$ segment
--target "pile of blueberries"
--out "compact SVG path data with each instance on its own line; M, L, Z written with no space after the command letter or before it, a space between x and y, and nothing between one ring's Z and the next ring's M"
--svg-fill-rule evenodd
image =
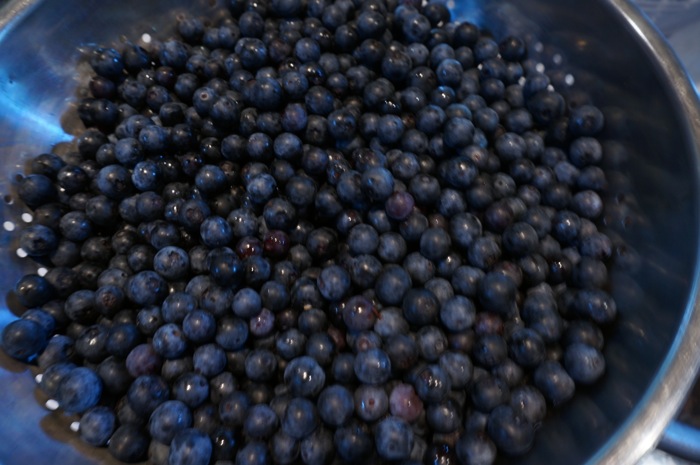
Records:
M469 22L454 22L443 3L416 4L410 0L231 0L224 16L215 23L189 16L178 18L176 38L93 51L88 95L76 108L86 128L64 155L37 155L17 190L34 219L21 233L20 248L49 271L20 278L14 292L26 311L2 331L2 349L14 358L39 365L41 390L67 413L79 415L79 436L90 445L105 446L120 461L175 465L228 465L372 463L490 465L498 453L514 457L528 452L548 408L568 402L578 385L592 385L605 371L603 330L616 319L616 304L606 290L613 243L599 228L606 182L599 136L605 124L601 110L531 56L522 37L497 39Z

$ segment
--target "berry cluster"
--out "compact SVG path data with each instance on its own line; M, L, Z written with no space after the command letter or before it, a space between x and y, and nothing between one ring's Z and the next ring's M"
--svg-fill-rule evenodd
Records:
M523 38L496 39L468 22L454 22L442 3L415 4L393 0L232 0L225 18L214 25L191 16L178 19L178 36L146 47L98 48L91 56L90 97L80 100L77 111L86 128L64 156L48 153L35 156L17 194L33 212L33 223L21 232L20 247L49 271L22 277L14 289L26 312L2 331L2 348L14 358L39 364L41 389L67 413L80 414L80 437L93 446L105 446L120 461L176 465L328 464L365 462L491 464L498 451L513 457L528 452L548 408L570 400L577 385L593 384L605 371L603 330L616 316L615 303L606 290L613 243L598 227L606 184L598 135L605 124L602 112L531 58Z

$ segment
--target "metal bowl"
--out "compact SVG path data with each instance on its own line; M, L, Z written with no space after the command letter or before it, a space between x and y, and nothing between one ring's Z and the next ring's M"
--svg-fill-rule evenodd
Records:
M700 313L697 308L698 242L700 235L700 198L698 194L700 150L700 113L696 94L670 48L635 6L625 0L588 0L584 8L579 0L455 1L447 2L456 17L484 25L499 37L514 30L549 45L540 49L542 61L570 73L605 111L609 129L605 152L617 174L611 178L612 207L606 218L608 227L633 250L611 274L611 288L619 308L619 322L608 335L605 353L609 365L604 379L592 389L581 390L572 402L555 411L538 432L534 449L518 460L499 459L499 463L540 464L633 464L655 445L684 398L697 372L700 352ZM166 34L174 16L183 11L216 12L215 2L184 0L48 0L44 1L14 0L0 8L0 184L1 210L0 247L4 267L0 282L7 299L0 312L0 328L17 316L11 289L21 274L37 268L16 256L18 227L24 212L14 199L14 189L29 157L69 142L80 126L69 113L84 75L77 67L84 48L126 39L136 42ZM0 355L0 435L0 463L7 465L31 463L113 464L106 451L88 448L68 428L73 418L47 411L33 380L33 370Z

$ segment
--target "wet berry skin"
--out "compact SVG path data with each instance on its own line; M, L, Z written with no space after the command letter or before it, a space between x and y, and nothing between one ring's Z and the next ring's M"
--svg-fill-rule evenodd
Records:
M407 459L410 455L414 443L413 433L407 422L397 417L389 416L378 424L375 433L375 442L379 456L387 460L398 460Z
M103 406L97 406L85 412L81 418L79 431L81 439L92 446L106 446L116 427L116 418L114 413L110 408Z
M203 432L193 428L189 428L181 431L175 435L170 445L170 452L168 456L168 464L181 464L204 465L208 464L211 459L212 451L213 447L209 436Z
M147 456L149 441L148 436L136 425L126 424L118 427L110 439L108 449L112 456L121 461L127 463L136 463L144 460Z
M18 360L28 361L34 358L46 347L48 335L41 325L34 321L26 319L19 319L11 322L4 328L0 337L0 342L5 353Z
M58 387L56 397L59 404L64 411L77 413L82 412L96 405L100 399L102 392L102 382L94 371L85 367L77 367L66 375L62 380Z

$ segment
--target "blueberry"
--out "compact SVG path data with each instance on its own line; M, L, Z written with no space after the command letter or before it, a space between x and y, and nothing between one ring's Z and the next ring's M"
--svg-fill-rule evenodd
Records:
M209 378L211 378L223 372L226 367L226 355L222 347L214 343L210 343L199 346L195 349L192 356L193 362L193 368L195 372Z
M487 368L492 368L498 365L504 361L507 355L508 348L504 339L499 334L485 334L476 341L473 348L473 355L475 362Z
M319 423L318 415L315 404L308 399L301 397L295 397L288 403L282 422L281 431L292 438L299 440L309 436L317 427Z
M248 395L241 391L234 391L234 392L224 397L219 404L219 416L223 425L238 426L242 426L247 417L247 413L251 405L251 401Z
M64 311L70 320L86 324L94 322L97 317L97 310L95 307L95 293L90 290L83 289L75 292L68 297L65 302Z
M169 399L169 387L162 377L155 375L141 375L135 379L129 389L127 396L131 408L137 413L144 415L150 415L158 405Z
M137 326L132 323L120 323L112 326L108 330L104 348L112 355L120 357L127 357L134 348L142 342L142 336ZM90 342L94 344L95 341Z
M306 356L301 356L290 361L284 371L284 380L293 394L301 396L314 396L320 392L325 383L325 375L323 370L313 358Z
M438 173L445 183L456 189L464 189L470 187L477 177L478 171L474 162L468 156L458 156L447 161L439 166Z
M572 110L569 118L568 131L575 136L592 136L600 132L604 125L604 115L599 109L592 105L586 104L578 107Z
M474 240L480 237L482 233L482 226L480 220L473 214L464 212L454 215L450 220L450 235L455 244L461 248L466 249L470 247Z
M334 455L333 444L333 435L323 427L319 427L310 435L302 440L300 444L300 453L303 463L310 465L321 465L330 461Z
M229 371L224 371L210 379L210 398L215 403L220 403L222 399L236 391L238 386L233 374Z
M297 440L281 431L277 431L273 436L270 442L270 453L274 462L285 465L292 463L298 458L299 452L299 444Z
M191 357L182 357L182 358L164 361L161 370L161 374L168 383L171 383L175 381L183 375L192 371L193 369L193 365Z
M407 192L396 191L386 200L385 207L388 217L395 220L405 220L411 213L415 204L415 200L411 194Z
M122 56L117 50L110 48L98 48L92 52L90 59L90 65L97 74L109 78L115 78L122 74L125 65Z
M211 248L220 247L228 245L233 237L233 232L231 227L227 221L224 218L213 216L207 218L201 223L200 230L201 239L204 244Z
M460 427L462 421L457 404L453 400L449 399L439 403L431 404L428 407L426 411L426 419L428 424L435 432L443 434L455 432Z
M344 297L349 290L351 285L350 276L345 269L337 265L333 265L323 269L319 275L317 282L318 288L323 297L330 301L339 301Z
M271 379L275 376L277 369L277 359L273 353L265 349L253 349L247 356L245 362L245 367L246 377L251 380L258 382L267 381Z
M93 370L85 367L77 367L65 374L62 378L56 392L56 399L63 410L70 413L81 413L97 405L101 397L103 384L101 380Z
M204 25L200 19L191 16L187 16L178 20L177 26L177 30L180 36L188 43L195 42L201 39L204 32Z
M75 194L83 191L89 179L87 174L84 170L77 166L71 165L66 165L59 170L56 177L57 185L65 192L69 194Z
M135 463L140 462L146 459L149 445L149 439L147 435L139 426L131 424L121 424L115 431L109 440L108 447L110 454L118 460L127 463Z
M154 248L144 244L137 244L129 249L127 259L126 257L127 264L131 270L138 272L152 268L153 261L155 254Z
M600 197L595 191L589 190L584 190L575 194L572 199L572 208L582 217L589 219L594 219L600 216L603 212L603 203Z
M373 451L373 442L372 437L367 427L358 422L352 422L348 425L337 429L334 435L334 441L336 452L342 460L350 462L356 462L368 458Z
M209 434L212 442L212 460L216 461L228 458L233 458L241 446L241 440L237 433L231 428L225 426L221 426L216 428Z
M384 383L389 379L391 372L391 363L387 354L380 349L371 349L358 353L355 358L354 367L357 378L362 382L368 384L380 384Z
M426 289L415 288L408 291L405 295L402 305L404 316L409 323L422 326L433 322L437 317L439 313L440 307L438 299L433 293Z
M65 214L61 219L59 223L59 231L65 239L76 242L81 242L87 239L92 233L92 226L90 221L84 213L80 211L73 211Z
M98 279L98 286L101 286L95 291L94 298L94 304L96 309L105 316L111 316L121 308L125 298L122 288L128 277L123 270L116 268L110 268L101 273Z
M237 452L235 459L235 465L266 465L270 463L270 452L266 443L257 441L250 441Z
M491 272L493 273L486 273L480 282L478 291L479 301L485 310L504 314L508 314L512 312L514 308L517 289L515 284L509 276Z
M291 175L286 181L285 192L289 201L296 207L302 209L306 208L313 204L315 200L315 196L317 192L317 187L315 182L311 178L304 176Z
M535 371L534 376L534 382L536 387L540 390L547 400L555 406L559 405L569 400L574 395L575 385L573 380L559 362L548 360L540 364Z
M395 305L399 304L403 301L404 297L411 287L411 278L404 268L398 265L391 264L384 267L381 274L378 276L375 287L375 291L379 300L383 303L389 305Z
M354 397L355 412L359 418L369 423L375 421L382 417L387 413L389 406L389 400L385 389L379 386L362 384L355 390Z
M573 244L577 239L580 233L581 225L581 218L573 212L566 210L562 210L555 214L552 219L552 228L551 233L553 237L559 241L563 245Z
M525 385L516 387L511 393L510 405L515 415L525 419L534 426L538 425L544 418L546 414L546 402L544 397L538 389L532 386Z
M328 425L336 428L345 424L351 418L354 411L354 402L353 397L349 390L341 385L333 385L324 389L319 396L318 403L319 417Z
M38 355L46 347L48 334L42 326L35 321L23 318L11 322L2 330L0 342L5 353L18 360L27 361L31 360Z
M153 271L141 271L130 278L129 282L127 283L126 294L131 301L142 306L147 306L162 302L167 295L168 291L168 287L166 282L160 275Z
M438 361L439 366L445 371L450 381L450 383L453 389L460 389L468 385L471 380L473 371L472 363L467 355L457 351L447 351L441 355Z
M135 378L142 375L152 374L160 370L162 366L162 359L155 351L150 343L144 343L136 346L130 351L126 358L126 367L130 375Z
M199 374L192 372L186 372L175 379L172 388L172 395L174 399L183 403L189 407L194 408L199 406L209 398L210 394L209 385L206 378Z
M424 326L416 333L418 346L421 357L428 362L436 362L447 348L448 342L443 332L437 326Z
M558 339L561 335L563 331L562 324L562 320L558 313L556 302L552 296L545 294L529 294L523 303L521 314L524 322L531 328L535 330L546 342L551 342Z
M407 246L406 242L400 234L391 231L387 231L379 236L379 242L377 251L377 255L386 263L400 263L407 253Z
M389 400L391 414L413 424L417 420L423 412L423 404L421 400L417 395L411 385L400 383L393 388L390 395Z
M538 236L537 232L529 223L519 222L511 225L504 232L503 238L504 250L517 256L524 256L534 251L538 244Z
M159 250L153 258L153 266L155 271L168 280L178 280L186 277L189 271L189 264L190 260L188 254L181 248L172 246L168 246Z
M105 226L113 224L118 220L118 212L117 205L113 201L102 195L98 195L89 199L85 206L85 212L89 220L94 224L101 226Z
M327 116L333 111L333 95L326 88L319 86L312 86L307 92L304 98L307 110L309 114Z
M498 406L507 402L510 394L508 387L505 381L497 377L489 375L484 375L474 381L471 391L471 400L477 410L488 413Z
M605 370L605 360L599 350L589 345L582 343L573 343L566 348L564 355L564 366L571 377L576 383L583 384L591 384L600 378L603 374Z
M116 420L114 412L110 408L102 406L96 406L86 411L81 418L79 430L81 439L90 445L99 447L107 444L116 427Z
M376 321L377 311L371 301L362 296L353 296L346 301L342 308L342 314L343 320L347 328L351 331L361 331L370 330Z
M268 228L287 231L294 227L297 221L297 212L293 205L289 202L280 198L273 198L267 203L263 209L263 217L268 227Z
M163 44L163 47L159 55L160 61L162 65L171 67L175 69L181 69L183 68L188 55L188 48L186 44L176 40L169 40Z
M577 343L581 343L595 348L601 350L604 344L604 337L600 328L591 321L583 320L573 320L568 326L565 332L564 331L562 342L566 345Z
M220 192L228 187L228 183L225 172L220 167L213 165L203 165L196 174L194 179L195 185L203 194L210 196Z
M34 212L34 217L33 221L34 225L39 225L47 227L53 230L57 230L61 217L62 217L64 208L58 204L54 203L49 203L36 208ZM87 203L86 206L86 211L88 208Z
M442 228L432 227L423 232L420 239L420 251L422 255L431 260L436 261L445 258L450 251L451 243L451 239L447 231Z
M354 358L353 354L345 352L337 354L332 363L331 368L331 372L332 376L337 382L345 384L349 383L355 380L354 367Z
M54 180L58 173L66 164L58 155L51 153L44 153L33 158L31 162L31 173L35 175L41 175Z
M413 432L408 423L398 417L390 416L378 423L375 433L375 441L377 452L382 459L389 460L404 460L409 458L414 444L414 437Z
M61 361L47 367L42 374L42 378L39 384L39 386L44 393L51 398L55 398L59 386L64 377L74 369L76 368L76 365L68 361Z
M69 360L73 354L74 339L64 335L56 334L49 339L45 348L37 359L37 365L42 369L46 369L52 365L69 361Z
M169 445L175 436L181 431L192 426L192 414L189 408L183 402L176 400L170 400L163 403L156 408L150 416L148 426L149 432L152 438L164 444Z
M520 328L509 335L509 353L516 363L524 367L534 367L538 365L542 362L545 356L545 346L544 342L536 331L528 328Z
M354 170L350 170L340 175L336 189L339 199L346 205L358 210L367 210L368 206L367 197L363 192L362 181L362 177L360 173Z
M259 314L262 308L262 303L260 295L254 290L250 288L243 288L236 293L233 300L232 306L234 314L242 318L250 318Z
M445 398L451 388L450 379L446 371L442 369L439 365L433 364L420 368L415 377L414 386L416 392L421 399L426 402L438 402Z
M169 465L205 465L209 463L211 459L213 447L210 437L205 433L194 428L187 428L180 431L173 437L170 447L168 459Z
M589 257L581 257L577 264L574 266L572 276L572 283L577 287L583 289L593 289L603 287L608 281L608 275L606 266L602 261Z
M250 437L254 439L263 439L272 435L279 425L279 420L275 412L266 404L258 404L253 406L248 410L247 417L244 423L244 432Z
M168 323L182 323L189 313L193 312L196 309L197 305L196 299L191 295L184 292L175 292L166 297L161 307L161 312L164 320Z
M76 353L87 361L95 363L103 360L107 355L107 343L109 334L106 328L100 325L92 325L81 331L75 341L75 349Z
M273 0L270 5L271 11L272 12L277 15L284 18L292 18L298 15L302 8L302 4L297 0Z
M528 451L532 446L534 438L534 430L531 424L523 417L514 412L510 406L503 405L495 408L490 414L487 425L487 429L489 436L500 450L508 455L515 456L521 455Z
M140 220L150 222L154 221L162 217L165 203L163 198L158 194L149 191L138 195L135 202L136 213ZM150 234L154 234L152 230Z
M462 295L458 295L451 298L441 305L440 312L440 319L447 330L454 332L461 332L471 327L474 321L476 312L474 304L468 297Z

